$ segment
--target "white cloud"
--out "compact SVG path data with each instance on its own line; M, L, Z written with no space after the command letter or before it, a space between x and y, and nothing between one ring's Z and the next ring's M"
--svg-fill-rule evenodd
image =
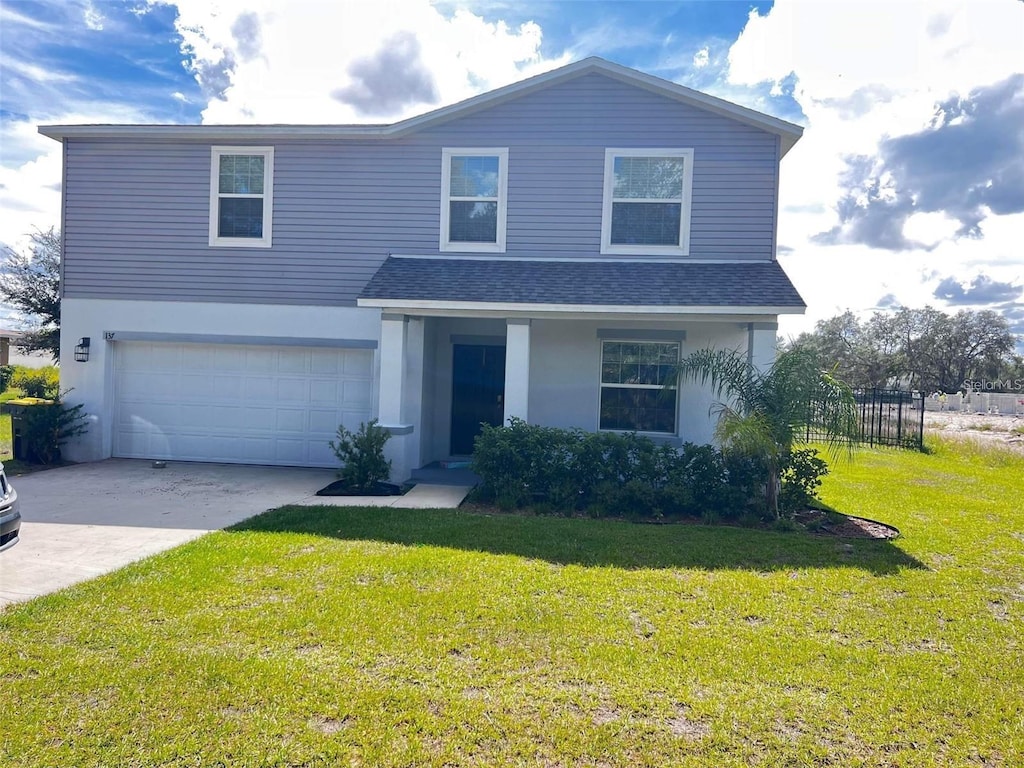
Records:
M702 69L708 66L710 60L709 49L706 45L696 53L693 58L693 66L698 69Z
M359 122L359 110L332 97L332 92L349 93L354 81L348 70L353 62L373 58L398 34L416 40L423 68L433 75L440 104L451 103L565 63L569 57L546 60L540 54L542 29L531 21L513 29L501 20L492 22L462 9L447 18L426 0L394 0L371 3L290 2L286 10L273 0L176 0L179 16L177 23L191 64L214 93L202 115L205 123L272 122ZM243 14L248 14L248 24L258 23L258 52L253 49L253 40L238 40L232 28ZM403 111L383 116L392 121L425 110L425 105L408 104Z
M938 303L932 294L937 278L921 283L920 274L933 271L965 277L964 263L985 263L993 279L1012 279L1024 269L1019 249L1001 248L1002 243L1024 240L1024 217L990 215L982 224L982 239L949 240L951 232L943 214L914 215L905 226L932 251L880 252L864 246L823 246L809 239L836 224L835 205L847 191L839 186L847 155L877 156L881 139L922 131L932 124L936 104L955 93L965 96L974 88L1001 81L1024 66L1020 53L1024 42L1024 4L1013 0L870 2L859 0L831 0L827 3L778 0L764 17L752 10L747 25L729 52L729 82L735 85L775 85L795 76L793 95L808 120L804 137L782 163L779 242L794 249L783 261L810 306L806 318L783 320L783 329L792 333L846 308L870 310L881 295L892 292L906 306Z
M102 31L104 28L104 17L91 1L87 0L84 8L83 15L84 21L88 29L95 31Z
M903 228L903 234L907 239L920 243L924 246L929 248L937 246L941 242L951 239L960 226L960 222L956 219L952 218L941 212L923 212L913 214L906 219Z

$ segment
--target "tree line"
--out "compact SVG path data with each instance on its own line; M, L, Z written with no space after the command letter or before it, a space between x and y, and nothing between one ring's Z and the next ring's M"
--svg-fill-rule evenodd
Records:
M1006 318L993 310L962 310L951 315L927 305L917 309L903 307L892 313L878 311L862 322L851 310L817 323L813 331L803 333L787 346L814 351L821 363L853 387L893 387L928 392L953 392L970 389L989 391L1018 391L1024 384L1024 357L1014 351L1018 339L1012 332Z

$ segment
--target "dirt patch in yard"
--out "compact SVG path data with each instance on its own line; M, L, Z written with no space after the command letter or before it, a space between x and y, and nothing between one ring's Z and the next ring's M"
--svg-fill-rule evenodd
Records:
M924 425L926 434L969 440L985 445L997 446L1024 453L1024 417L944 411L927 411L924 415Z

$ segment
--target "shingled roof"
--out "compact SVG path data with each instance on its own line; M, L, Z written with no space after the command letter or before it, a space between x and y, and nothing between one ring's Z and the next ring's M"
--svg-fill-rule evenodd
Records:
M800 313L806 306L778 262L692 263L550 261L499 259L418 258L391 256L387 259L358 296L362 306L385 306L380 301L436 302L609 306L720 307L765 307L790 308Z

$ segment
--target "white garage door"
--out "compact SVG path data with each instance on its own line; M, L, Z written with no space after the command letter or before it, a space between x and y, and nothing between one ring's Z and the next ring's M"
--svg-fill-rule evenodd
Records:
M372 402L373 351L348 349L150 342L119 342L115 345L115 417L112 452L118 457L257 464L338 467L338 462L328 445L341 423L351 430L370 418Z

